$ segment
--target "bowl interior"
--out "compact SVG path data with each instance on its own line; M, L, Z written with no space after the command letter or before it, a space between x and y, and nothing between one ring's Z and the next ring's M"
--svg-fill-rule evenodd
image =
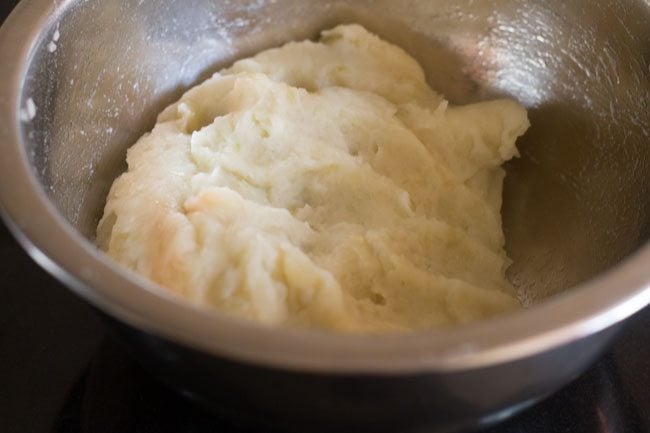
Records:
M508 252L514 263L508 272L524 303L535 303L594 276L614 265L650 238L650 10L645 1L506 1L437 0L427 1L358 0L354 1L281 0L222 1L204 0L171 0L164 2L108 2L89 0L65 2L45 26L31 60L22 91L22 132L27 154L46 193L69 223L92 242L109 186L125 168L126 149L154 124L156 114L188 88L237 59L285 42L313 37L321 30L341 23L358 22L387 40L400 45L420 61L433 88L445 94L452 103L465 103L506 95L521 101L528 109L532 127L519 142L521 157L507 166L503 212ZM30 121L30 106L36 110Z

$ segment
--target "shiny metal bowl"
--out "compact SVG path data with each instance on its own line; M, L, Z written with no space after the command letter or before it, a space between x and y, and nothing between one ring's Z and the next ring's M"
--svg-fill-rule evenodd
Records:
M0 31L0 202L5 219L34 259L77 293L99 308L137 355L158 375L228 417L246 421L253 412L257 421L295 431L367 430L378 431L449 430L501 418L563 386L591 363L609 343L622 321L650 302L650 7L647 0L484 0L368 0L346 1L288 0L169 0L165 1L23 0ZM523 156L508 166L503 211L509 256L515 261L509 274L528 310L478 324L437 332L423 332L397 337L346 336L306 330L270 329L185 305L161 289L119 268L94 247L91 239L111 181L124 169L125 149L154 124L155 115L189 87L235 59L287 41L314 36L325 27L356 20L384 38L402 46L424 65L431 85L459 104L508 94L529 107L532 127L519 144Z

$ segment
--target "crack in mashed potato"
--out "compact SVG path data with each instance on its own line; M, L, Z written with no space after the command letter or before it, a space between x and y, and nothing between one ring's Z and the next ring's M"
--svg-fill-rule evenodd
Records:
M270 325L293 325L357 332L381 332L440 327L482 319L519 307L511 285L504 276L507 265L500 213L503 176L502 163L518 154L514 142L529 126L525 109L510 99L453 107L427 85L421 66L403 50L376 37L357 25L345 25L323 32L319 42L291 43L240 61L192 89L160 115L156 126L128 151L128 171L114 182L98 230L98 244L116 261L193 302Z

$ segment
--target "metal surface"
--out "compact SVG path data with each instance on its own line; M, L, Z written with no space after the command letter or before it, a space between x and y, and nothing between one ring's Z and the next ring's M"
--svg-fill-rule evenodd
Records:
M286 370L281 375L301 374L390 375L394 392L405 376L436 375L429 387L461 391L458 416L480 417L514 402L535 398L562 385L593 359L612 336L610 328L650 302L650 110L650 9L645 1L414 1L301 1L297 0L124 2L24 0L0 30L0 204L17 237L41 265L108 314L157 337L174 352L182 345L203 353ZM508 166L503 210L508 252L514 262L509 274L530 309L487 322L442 332L424 332L398 337L341 336L305 330L269 329L185 305L163 290L125 272L103 256L90 242L109 184L122 169L126 148L151 126L156 113L188 87L234 59L289 40L315 36L322 28L348 21L358 21L386 39L404 47L424 65L431 84L455 102L475 101L505 94L517 98L529 108L532 127L520 144L523 157ZM207 368L203 361L195 365L218 378L218 368ZM483 385L492 374L492 399ZM171 360L159 358L160 366L173 367ZM357 382L352 376L343 389Z

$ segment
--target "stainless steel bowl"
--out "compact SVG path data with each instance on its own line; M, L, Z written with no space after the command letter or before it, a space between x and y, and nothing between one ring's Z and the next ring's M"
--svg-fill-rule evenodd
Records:
M107 315L134 352L164 379L227 416L246 421L253 411L258 422L297 431L347 431L364 428L385 431L449 430L501 418L568 383L600 354L624 319L650 303L650 7L646 0L540 0L320 1L315 0L175 1L23 0L0 31L0 204L7 223L36 261ZM528 106L533 127L520 143L522 158L508 166L503 210L508 251L514 262L509 274L530 309L478 324L440 332L422 332L397 337L345 336L305 330L267 328L182 304L163 290L119 268L93 246L92 237L110 183L124 169L125 149L152 125L156 114L194 83L237 58L291 40L312 37L329 26L354 20L412 53L425 66L430 83L458 104L508 94Z

